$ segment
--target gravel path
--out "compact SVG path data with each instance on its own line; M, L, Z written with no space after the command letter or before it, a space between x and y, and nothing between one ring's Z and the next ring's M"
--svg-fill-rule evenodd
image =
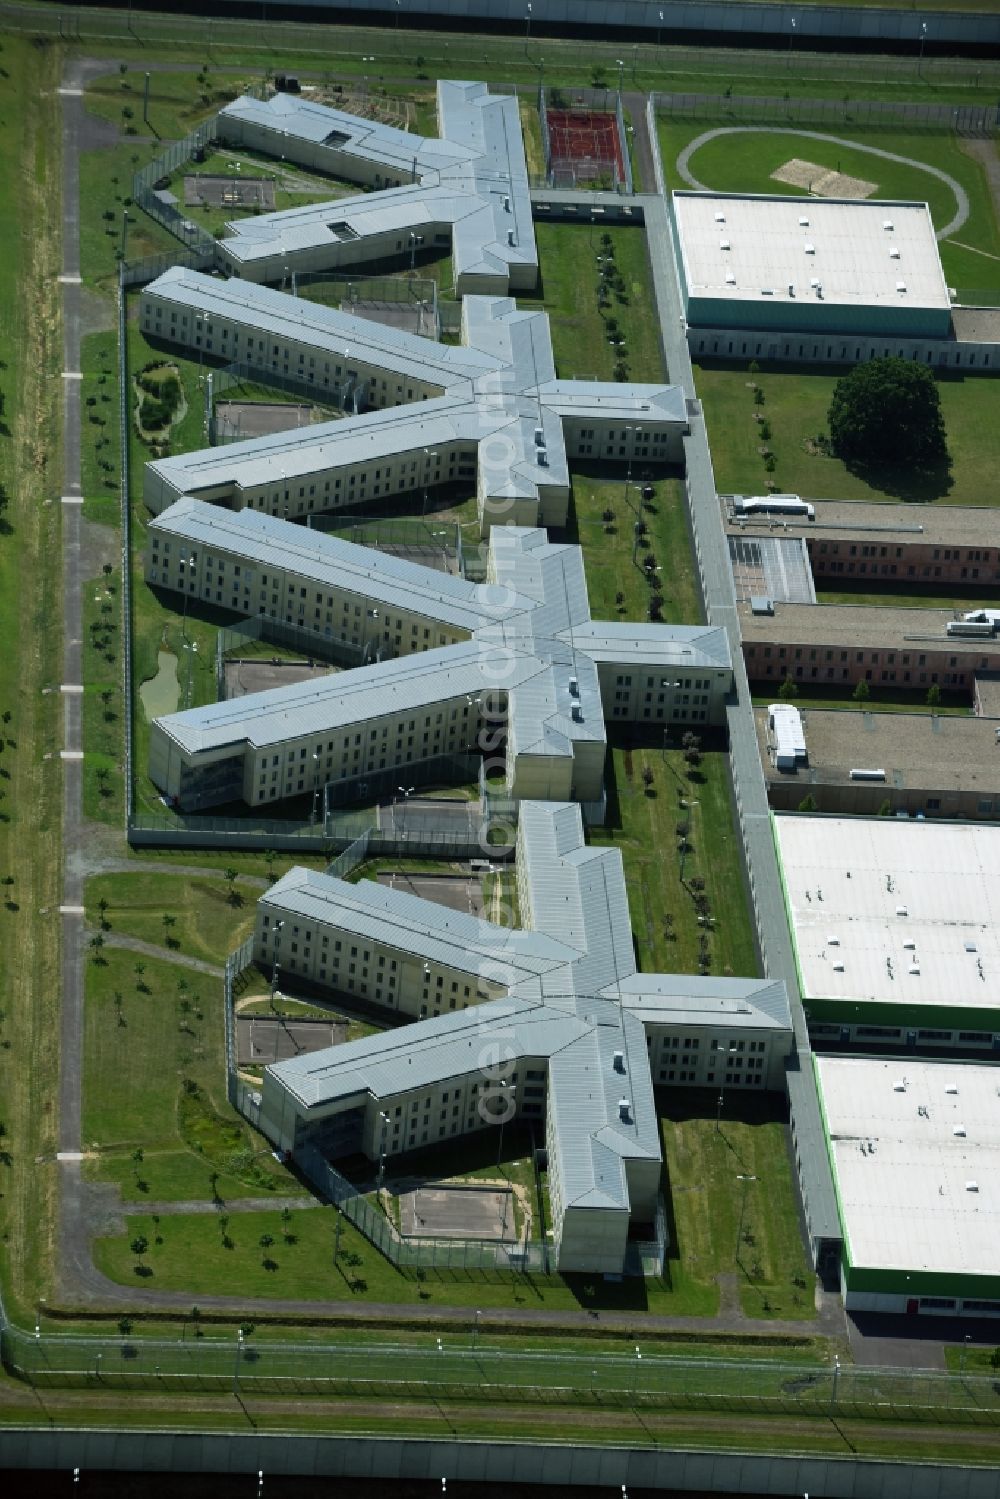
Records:
M223 967L135 937L111 931L104 934L105 946L129 950L143 956L181 966L220 980L225 976Z
M719 137L750 132L791 135L834 144L846 149L859 150L897 164L913 167L926 172L945 183L954 194L957 210L952 219L944 226L936 231L936 238L940 241L958 232L968 219L970 212L968 196L961 184L949 174L929 164L875 147L825 133L784 127L747 126L743 127L718 127L704 132L688 144L677 157L676 170L687 185L696 190L705 191L711 190L693 175L689 167L690 158L703 145Z

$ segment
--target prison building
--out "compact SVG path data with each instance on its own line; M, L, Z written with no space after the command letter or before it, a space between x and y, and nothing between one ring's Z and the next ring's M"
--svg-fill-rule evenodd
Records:
M990 611L970 610L968 618L945 609L782 603L763 600L738 605L747 675L752 682L779 684L788 678L800 685L838 685L852 688L862 680L873 688L939 688L973 693L977 675L1000 669L1000 643L997 638L997 620Z
M331 781L360 782L374 772L476 748L484 727L505 756L507 792L511 797L581 801L595 821L603 818L606 717L663 725L722 724L733 683L726 632L702 626L596 624L592 623L581 549L549 542L544 531L505 527L491 531L487 584L481 587L248 510L233 514L184 499L151 523L146 558L147 581L251 617L264 615L354 647L373 659L350 672L158 717L151 724L149 774L176 806L189 811L240 800L251 805L315 793Z
M900 503L889 506L852 501L822 500L799 501L800 509L785 509L770 503L779 496L747 498L724 494L720 498L730 538L762 538L806 545L812 577L821 584L834 584L844 577L932 586L949 583L983 587L1000 582L1000 548L995 541L995 510L986 506L934 506Z
M380 190L376 192L231 222L217 252L222 266L250 281L276 280L291 270L312 271L346 267L381 259L413 257L416 250L452 250L456 294L499 294L536 287L538 262L517 97L490 94L485 83L440 80L437 85L438 139L424 138L382 123L281 94L264 102L246 95L222 108L216 125L222 140Z
M649 1056L669 1056L695 1038L719 1056L718 1078L743 1089L775 1086L791 1044L790 1014L783 986L752 980L670 979L636 974L620 852L585 845L580 810L576 805L523 802L517 842L517 879L524 930L500 927L393 889L294 870L262 897L254 930L255 960L394 1013L419 1016L414 1025L266 1068L259 1107L259 1125L277 1145L301 1156L313 1151L332 1159L361 1151L371 1158L391 1158L516 1117L544 1124L554 1238L560 1271L622 1273L630 1227L651 1223L656 1215L661 1163ZM763 1066L756 1065L758 1042L766 1043Z
M144 289L140 310L141 328L153 340L233 362L261 377L292 377L350 413L345 419L156 461L145 466L144 500L154 514L184 494L236 509L249 507L292 518L366 505L452 482L474 487L484 535L493 523L564 526L568 511L570 458L680 463L688 419L683 392L675 386L556 380L548 317L541 311L521 311L510 298L467 296L462 303L462 345L449 346L263 287L173 267Z

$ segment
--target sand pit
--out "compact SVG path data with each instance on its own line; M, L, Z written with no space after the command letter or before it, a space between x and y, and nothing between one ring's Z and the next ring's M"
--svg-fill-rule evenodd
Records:
M878 184L837 172L820 165L798 158L792 158L770 175L773 180L800 187L819 197L860 200L870 197L878 190Z

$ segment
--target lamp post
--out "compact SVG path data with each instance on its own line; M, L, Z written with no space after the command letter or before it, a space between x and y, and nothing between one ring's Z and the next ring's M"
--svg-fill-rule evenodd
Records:
M525 23L526 27L525 38L526 36L526 43L530 41L530 32L532 12L532 5L529 0L526 9Z
M479 1328L479 1322L482 1314L481 1310L476 1310L474 1314L473 1335L472 1345L474 1350L478 1344Z
M621 95L623 86L623 75L625 63L623 59L617 59L616 63L618 70L618 94Z
M284 924L284 920L280 920L275 923L272 950L272 978L270 992L270 1008L274 1012L279 970L278 956L279 936Z
M635 1363L633 1377L633 1394L635 1394L637 1389L642 1355L640 1348L636 1344L635 1349Z
M724 1073L719 1085L720 1089L717 1101L716 1132L721 1132L721 1115L724 1104L724 1095L725 1075ZM728 1057L732 1055L736 1052L736 1047L730 1044L725 1053L727 1059L725 1065L728 1066ZM717 1053L723 1049L721 1043L716 1043L716 1051Z
M423 492L423 501L422 514L426 517L428 498L427 470L430 460L437 459L438 455L437 451L424 448L423 453L427 463L425 467L425 480Z
M735 1259L738 1266L740 1262L739 1258L744 1222L748 1188L750 1183L759 1180L754 1174L738 1174L736 1179L743 1184L741 1199L741 1204L739 1221L736 1244L736 1250Z
M503 1106L500 1115L500 1127L497 1162L499 1167L502 1161L503 1139L503 1129L507 1111L507 1104L509 1084L506 1080L502 1079L499 1082L500 1089L504 1090L501 1096Z
M398 786L396 792L404 798L404 815L400 822L399 826L400 836L405 837L404 825L405 823L405 811L408 800L415 790L415 786L408 787Z
M310 817L311 824L315 825L318 817L319 784L320 766L320 751L317 747L313 752L312 756L314 773L313 778L313 786L312 807Z
M921 22L919 44L918 77L922 77L922 67L927 31L927 24Z
M625 430L629 433L629 438L624 496L626 503L629 503L629 490L631 482L632 468L637 440L644 429L639 425L626 426Z
M241 1328L237 1332L236 1354L235 1355L233 1377L233 1393L238 1399L239 1389L239 1367L243 1343L243 1333Z
M793 17L790 21L789 40L788 53L786 67L790 68L794 40L797 24L797 20Z
M661 44L661 36L664 19L664 13L662 9L658 11L657 44L658 49Z
M378 1190L381 1191L384 1180L384 1172L386 1152L386 1137L389 1121L389 1116L383 1110L379 1116L381 1123L378 1180Z

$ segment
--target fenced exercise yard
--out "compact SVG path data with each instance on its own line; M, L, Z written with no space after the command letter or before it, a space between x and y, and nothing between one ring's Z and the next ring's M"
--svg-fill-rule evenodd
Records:
M184 176L184 206L206 206L246 210L269 211L275 209L275 186L272 178L243 176L238 169L232 175L193 174Z
M343 1043L347 1035L347 1024L341 1021L297 1020L284 1016L236 1015L237 1062L239 1066L265 1066Z

